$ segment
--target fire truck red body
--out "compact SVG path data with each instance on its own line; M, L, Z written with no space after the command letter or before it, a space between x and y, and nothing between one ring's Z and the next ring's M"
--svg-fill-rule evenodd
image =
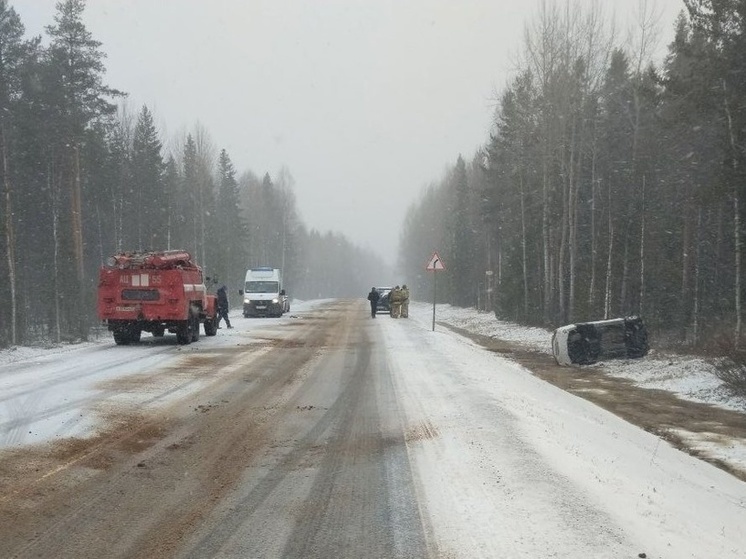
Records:
M124 345L139 341L142 331L150 332L155 336L163 336L166 330L176 334L178 343L187 344L198 340L201 323L207 336L215 336L217 329L216 295L207 294L201 267L193 262L189 253L182 250L156 252L123 252L110 257L100 270L97 309L99 318L106 323L117 344Z

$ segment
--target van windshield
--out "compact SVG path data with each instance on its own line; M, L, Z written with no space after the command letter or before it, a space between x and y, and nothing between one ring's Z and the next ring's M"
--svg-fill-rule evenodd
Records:
M246 281L245 292L248 293L278 293L279 289L279 282L275 281Z

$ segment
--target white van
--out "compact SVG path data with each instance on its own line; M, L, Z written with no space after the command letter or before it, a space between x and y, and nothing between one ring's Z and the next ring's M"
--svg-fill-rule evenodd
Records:
M251 268L246 273L244 289L238 291L243 297L243 316L247 318L260 316L279 317L289 310L289 302L282 285L282 275L280 269L268 267Z

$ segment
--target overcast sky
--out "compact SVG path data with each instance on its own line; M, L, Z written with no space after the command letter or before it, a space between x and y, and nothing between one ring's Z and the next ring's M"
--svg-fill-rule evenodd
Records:
M208 131L216 148L226 148L239 173L249 169L260 176L267 172L274 177L284 164L293 176L300 214L308 227L343 232L352 242L377 249L389 262L394 262L402 219L423 188L440 178L461 153L468 160L488 138L497 96L514 74L516 56L522 49L523 31L540 0L88 0L84 21L107 55L105 84L129 93L128 103L135 113L145 103L153 111L165 145L171 145L198 122ZM26 27L27 35L39 35L53 20L56 0L10 0ZM675 16L683 6L683 0L655 0L662 12L662 48L670 41ZM637 9L638 0L598 0L608 14L623 22Z

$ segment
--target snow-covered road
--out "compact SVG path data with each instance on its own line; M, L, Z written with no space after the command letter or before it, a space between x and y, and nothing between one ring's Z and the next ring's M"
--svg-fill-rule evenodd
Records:
M438 325L431 331L431 307L413 304L409 319L367 318L364 302L318 302L294 305L293 316L269 320L244 320L235 312L234 328L186 347L148 337L133 347L116 347L110 339L62 349L0 353L0 440L10 460L5 464L0 448L0 490L9 485L20 499L39 480L49 483L60 469L48 455L39 455L27 474L20 457L43 443L96 434L113 416L161 417L174 429L131 440L124 458L121 437L101 459L107 466L70 467L63 485L68 492L87 479L85 497L76 505L65 495L55 526L61 537L80 537L75 543L50 540L47 545L93 557L101 530L97 519L152 505L141 512L140 535L128 533L130 549L169 549L168 557L198 557L204 548L220 557L264 548L266 556L304 557L341 548L342 556L379 557L382 550L406 550L405 556L443 558L573 558L580 554L595 558L742 558L746 547L746 484L585 400L544 381L512 361ZM142 524L161 505L174 512L173 541L153 543L148 539L165 532L166 519L157 531ZM203 523L183 528L177 516L200 501L214 511L195 509ZM281 349L291 365L293 352L298 352L297 372L275 370L273 356ZM33 509L48 498L42 487L22 504L34 520ZM217 484L214 493L196 494L201 471ZM17 520L11 498L5 494L0 517ZM156 503L145 484L171 488ZM86 524L72 522L68 509L91 515ZM344 323L334 325L335 313L328 308L344 309ZM237 438L233 445L217 441L223 431ZM30 553L42 544L35 540L22 548ZM326 331L345 333L334 339L323 338ZM107 480L92 486L98 475Z
M573 557L577 553L592 557L634 557L643 552L650 558L742 557L746 546L746 484L718 469L671 447L659 438L624 421L586 401L542 381L511 362L439 327L432 333L430 309L416 305L408 321L384 318L382 326L402 407L407 410L408 427L412 434L409 446L440 547L459 557Z

